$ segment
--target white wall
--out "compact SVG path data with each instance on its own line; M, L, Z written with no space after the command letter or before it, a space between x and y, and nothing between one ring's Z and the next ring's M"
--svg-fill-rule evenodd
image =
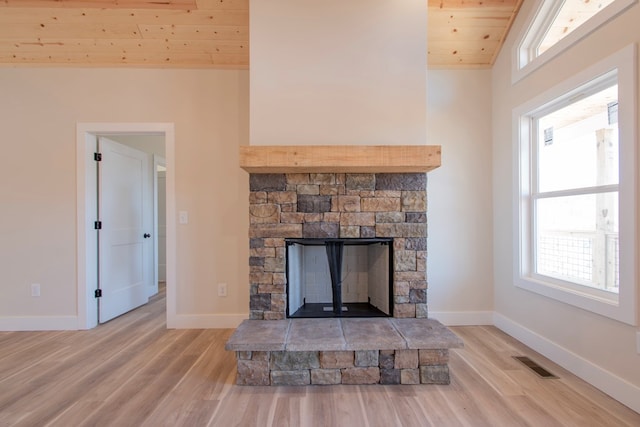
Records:
M177 277L176 326L229 326L248 313L248 261L247 219L248 205L248 175L238 167L238 146L248 143L248 71L179 70L0 68L0 126L2 130L0 168L0 329L69 327L77 315L76 238L76 124L90 122L175 122L175 179L176 209L189 211L189 225L177 225ZM217 282L229 283L228 298L217 297ZM30 283L42 284L41 297L30 297Z
M491 324L493 305L492 227L491 146L491 70L428 70L428 136L430 144L442 144L442 166L428 174L428 245L427 266L429 315L449 325L472 324Z
M449 324L491 323L493 307L491 169L491 71L426 71L426 2L417 0L394 2L379 0L340 1L278 0L268 2L253 0L251 6L251 145L372 144L442 144L443 167L429 173L428 301L430 313Z
M0 161L0 272L0 329L20 329L20 325L40 325L41 329L76 323L76 199L75 131L77 122L174 122L176 131L176 209L190 211L190 224L177 226L177 312L181 326L225 326L248 313L248 220L243 213L248 211L248 175L238 167L238 146L248 142L248 72L239 71L16 68L0 70L0 126L3 130ZM443 144L443 167L429 174L429 303L431 312L453 312L455 322L459 323L460 312L471 312L472 317L491 309L490 248L490 191L487 172L490 159L487 148L489 114L485 105L489 96L487 72L475 71L464 72L432 71L430 75L430 142ZM229 283L229 297L217 297L217 282ZM42 297L30 297L30 283L42 284Z
M640 411L640 356L636 350L636 328L524 290L514 286L512 270L514 253L512 208L515 202L512 195L513 170L512 109L562 81L633 42L639 42L640 6L636 5L535 72L514 85L511 84L511 55L516 36L526 23L525 19L536 2L525 1L493 69L493 181L495 305L497 325L635 409Z
M387 0L252 0L250 4L251 66L251 145L376 144L426 144L425 117L426 27L427 3L423 0L391 1Z

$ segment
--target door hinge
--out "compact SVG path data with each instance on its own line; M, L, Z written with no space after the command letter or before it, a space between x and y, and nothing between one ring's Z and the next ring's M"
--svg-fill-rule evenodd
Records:
M99 298L102 297L102 290L100 289L96 289L94 293L95 298Z
M100 221L95 221L94 224L94 229L98 230L102 229L102 222Z
M94 155L94 160L98 162L102 161L102 154L98 152L95 152Z

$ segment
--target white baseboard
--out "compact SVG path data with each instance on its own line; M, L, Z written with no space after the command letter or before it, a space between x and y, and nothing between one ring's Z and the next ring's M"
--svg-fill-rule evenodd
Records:
M64 330L78 330L78 316L8 316L6 317L0 317L0 331L41 331Z
M640 413L640 388L611 373L563 347L498 313L494 313L494 325L500 329L551 360L602 391L635 411Z
M248 318L248 313L242 313L238 314L222 314L178 315L172 316L167 319L167 327L173 329L231 329L235 328L244 320Z
M443 311L441 312L435 311L428 312L429 318L433 318L439 321L446 326L458 326L481 325L493 325L493 311L471 311L449 312Z

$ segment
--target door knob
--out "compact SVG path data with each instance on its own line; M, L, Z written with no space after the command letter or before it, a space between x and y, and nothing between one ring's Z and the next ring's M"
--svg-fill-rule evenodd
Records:
M148 233L144 233L143 237L145 238L149 238L152 236Z

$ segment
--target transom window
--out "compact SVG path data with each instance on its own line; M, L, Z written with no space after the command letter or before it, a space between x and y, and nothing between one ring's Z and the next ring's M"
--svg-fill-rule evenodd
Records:
M531 23L519 36L520 42L515 46L514 57L513 80L517 81L581 39L639 0L538 0L538 7L533 10L533 15L528 19Z
M543 27L530 47L534 56L539 56L579 27L592 17L614 2L615 0L566 0L562 1L553 1L551 6L547 12L548 16L546 20L549 21L549 25Z

